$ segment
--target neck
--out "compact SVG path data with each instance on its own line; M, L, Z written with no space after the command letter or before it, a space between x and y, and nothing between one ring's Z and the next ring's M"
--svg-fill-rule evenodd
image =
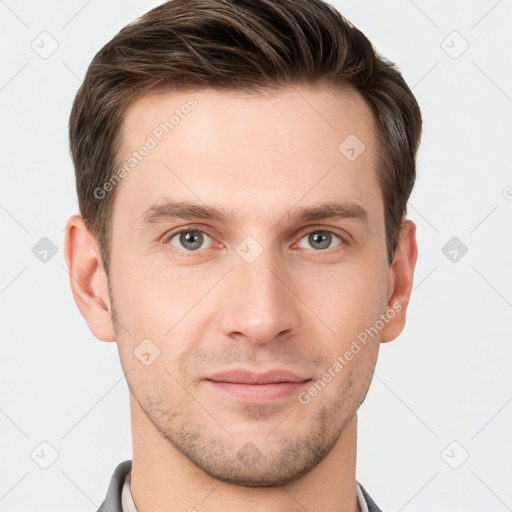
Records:
M249 512L302 512L306 510L310 512L359 512L356 493L356 480L357 414L351 419L328 455L307 474L294 482L279 487L250 487L233 485L210 477L164 439L145 415L130 392L130 399L133 441L133 457L131 475L131 493L138 512L168 512L172 510L192 512L210 512L232 510L243 510Z

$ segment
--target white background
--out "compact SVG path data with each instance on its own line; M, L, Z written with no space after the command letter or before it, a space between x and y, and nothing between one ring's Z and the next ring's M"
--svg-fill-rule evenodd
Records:
M397 63L423 109L424 131L418 162L418 179L410 204L410 218L417 223L420 252L407 327L396 341L382 346L372 386L360 410L357 477L383 511L504 511L512 508L512 388L511 384L512 282L512 175L511 171L512 55L512 4L510 0L455 1L451 2L394 0L384 2L353 0L333 4L369 37L380 53ZM69 2L0 0L2 64L0 69L1 147L0 221L2 238L0 257L1 356L0 366L0 511L96 511L103 499L116 464L132 457L127 388L114 345L94 339L73 301L62 251L65 221L78 211L72 165L68 150L67 123L72 101L91 58L120 28L159 3L150 1L74 0ZM30 454L46 441L58 452L58 459L47 469L42 469ZM30 47L45 30L58 42L58 49L45 60ZM32 252L33 246L45 236L57 246L56 255L44 264ZM455 236L469 249L456 263L447 258L441 248ZM51 449L43 444L44 457L51 457Z

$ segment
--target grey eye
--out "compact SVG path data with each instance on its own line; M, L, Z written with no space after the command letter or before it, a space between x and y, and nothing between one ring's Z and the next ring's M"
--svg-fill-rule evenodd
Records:
M177 233L170 237L169 241L172 245L181 249L185 249L191 251L195 251L200 248L206 239L211 239L207 234L201 231L197 230L184 230ZM173 240L177 238L178 242L174 244Z
M318 230L312 232L308 234L303 238L299 244L299 246L303 247L301 244L302 240L306 239L310 246L305 248L311 248L320 250L329 249L334 237L340 241L339 246L343 242L341 238L330 231Z

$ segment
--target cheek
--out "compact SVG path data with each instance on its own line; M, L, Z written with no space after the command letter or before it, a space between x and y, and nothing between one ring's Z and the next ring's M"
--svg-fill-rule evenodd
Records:
M143 261L139 261L134 257L129 261L116 261L116 273L112 275L113 290L116 309L120 320L124 319L130 332L134 331L139 336L162 338L190 311L205 292L208 282L193 273L190 269L170 269L168 264L165 268L149 268Z
M208 312L213 311L216 305L209 303L208 290L220 279L213 271L198 273L190 268L170 269L168 265L159 269L151 269L132 258L132 262L120 262L116 267L116 274L111 276L117 320L125 328L117 327L119 354L125 372L130 371L130 380L149 393L151 388L175 384L172 376L180 380L182 363L197 349L195 342L204 338L204 325L212 320L212 315L208 316ZM144 364L148 358L153 361L147 368ZM167 388L165 393L170 396L173 392Z
M144 258L131 253L129 258L119 254L113 267L112 281L117 316L131 334L131 342L134 347L145 338L153 339L159 347L173 346L175 351L180 353L187 350L187 339L201 339L201 329L215 328L206 324L215 323L217 306L211 296L217 295L225 304L229 304L230 280L219 283L229 266L230 262L193 265L172 266L168 260L160 261L155 265L148 265ZM289 307L297 308L301 318L311 319L300 325L300 330L309 331L309 336L322 336L330 348L330 352L341 350L363 331L375 323L385 304L387 286L386 269L376 264L375 258L367 253L332 264L323 264L312 261L304 261L300 265L292 264L283 269L282 277L292 292ZM180 337L179 344L171 341ZM127 337L126 332L121 332L123 338Z
M356 337L360 332L374 324L385 307L386 301L387 283L385 271L376 268L375 264L367 268L354 264L347 264L323 269L298 281L297 295L301 296L307 305L331 331L332 337L338 343L342 345Z

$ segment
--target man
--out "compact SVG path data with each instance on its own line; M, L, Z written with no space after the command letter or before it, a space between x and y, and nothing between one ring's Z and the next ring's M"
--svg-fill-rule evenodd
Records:
M156 8L123 29L94 57L73 105L69 126L80 211L67 222L65 252L74 298L92 333L103 342L116 341L130 393L133 458L117 466L101 511L148 512L171 511L376 511L380 510L356 478L357 413L371 383L380 345L396 338L404 328L417 254L414 224L405 218L407 202L415 180L415 160L421 132L421 113L413 95L394 65L377 55L368 39L329 5L318 0L174 0Z

